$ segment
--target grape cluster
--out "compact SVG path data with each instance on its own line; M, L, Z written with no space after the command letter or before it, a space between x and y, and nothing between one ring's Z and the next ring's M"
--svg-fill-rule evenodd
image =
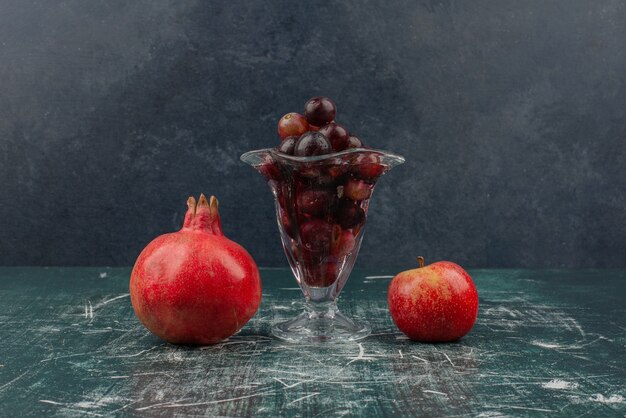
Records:
M352 154L335 155L331 154L355 148L365 148L361 140L335 121L336 111L335 103L328 97L315 97L306 102L303 114L289 113L282 117L278 124L278 133L282 141L275 149L279 153L297 157L329 156L320 161L294 163L277 159L263 166L261 171L273 185L279 206L279 223L284 238L291 242L291 252L300 265L305 282L311 287L327 287L335 282L347 257L353 253L366 219L366 211L376 179L385 172L386 166L380 162L377 153L365 150Z
M305 103L303 115L293 112L285 115L278 121L278 133L283 142L277 149L286 154L297 156L314 156L343 151L350 148L360 148L364 145L359 138L350 134L346 128L334 121L336 114L336 105L329 97L315 97L310 99Z

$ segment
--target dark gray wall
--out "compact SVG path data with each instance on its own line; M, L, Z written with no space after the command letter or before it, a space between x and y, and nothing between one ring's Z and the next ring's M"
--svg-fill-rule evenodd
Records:
M239 162L241 152L276 144L275 123L283 113L299 110L311 95L328 94L338 102L340 120L373 146L404 154L408 161L381 180L371 205L370 220L358 266L409 266L420 253L430 259L451 259L467 266L601 266L626 267L626 2L605 0L452 2L401 1L267 2L198 1L50 1L0 0L0 265L129 265L152 236L179 228L187 195L203 192L220 197L226 234L246 246L261 265L286 266L278 237L269 190L255 171Z

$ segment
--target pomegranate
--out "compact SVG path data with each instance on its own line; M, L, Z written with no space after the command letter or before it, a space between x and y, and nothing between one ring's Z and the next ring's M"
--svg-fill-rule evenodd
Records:
M234 334L253 317L259 306L261 298L261 281L256 263L244 248L225 237L222 231L217 199L211 195L210 204L202 194L197 204L193 196L188 199L188 208L181 231L162 235L153 240L139 255L132 272L130 282L130 295L135 314L146 328L159 337L174 344L201 345L217 343Z

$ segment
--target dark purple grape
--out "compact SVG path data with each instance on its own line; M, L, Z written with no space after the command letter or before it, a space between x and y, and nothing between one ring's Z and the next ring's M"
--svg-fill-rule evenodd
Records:
M294 156L313 156L326 154L330 153L332 149L329 140L322 134L318 132L313 132L309 131L301 136L296 143L294 150Z
M282 142L277 148L278 151L285 154L292 155L294 154L294 151L295 145L298 139L299 138L295 136L291 136L286 138L282 141Z
M267 181L278 181L282 179L281 171L276 164L269 162L271 163L265 163L257 167L257 170L264 176Z
M374 154L369 153L367 154L359 154L353 162L351 170L352 174L357 177L369 181L373 181L383 174L386 168L380 161L380 158Z
M297 178L300 180L305 179L307 180L305 181L310 183L311 179L315 179L321 176L321 172L320 167L314 164L301 164L298 169L297 174L298 174Z
M307 250L316 252L327 250L328 252L332 236L332 226L326 222L318 219L314 219L303 224L300 229L300 236L302 243Z
M362 148L363 144L361 140L357 137L353 135L348 136L347 145L346 149L353 148Z
M336 220L341 226L342 228L347 229L353 228L361 224L365 219L365 213L363 209L357 204L350 200L344 199L339 202L336 208L334 213Z
M329 140L331 144L333 151L336 152L342 151L348 148L348 141L349 135L347 130L342 126L334 122L331 122L320 128L318 132L324 134Z
M334 120L336 113L336 107L334 102L329 97L314 97L307 101L304 108L304 115L308 122L313 125L319 127L331 122Z
M339 265L335 262L327 262L320 264L307 264L302 267L305 269L306 274L303 275L307 285L311 287L323 288L331 285L336 282L340 270Z
M334 190L312 189L304 190L298 193L297 200L298 210L304 213L314 216L322 216L327 213L332 202L334 194Z
M347 164L342 164L341 160L337 161L339 162L334 162L327 166L325 172L331 181L337 180L341 180L341 177L345 175L349 168Z

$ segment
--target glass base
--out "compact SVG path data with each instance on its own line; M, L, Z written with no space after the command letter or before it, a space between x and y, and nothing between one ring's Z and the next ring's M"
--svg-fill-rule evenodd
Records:
M371 328L368 323L355 321L345 316L337 309L336 304L333 303L329 305L323 304L314 304L308 304L304 312L291 320L274 325L272 329L272 334L276 337L282 340L295 343L302 342L318 342L335 343L360 340L368 336L371 332Z

